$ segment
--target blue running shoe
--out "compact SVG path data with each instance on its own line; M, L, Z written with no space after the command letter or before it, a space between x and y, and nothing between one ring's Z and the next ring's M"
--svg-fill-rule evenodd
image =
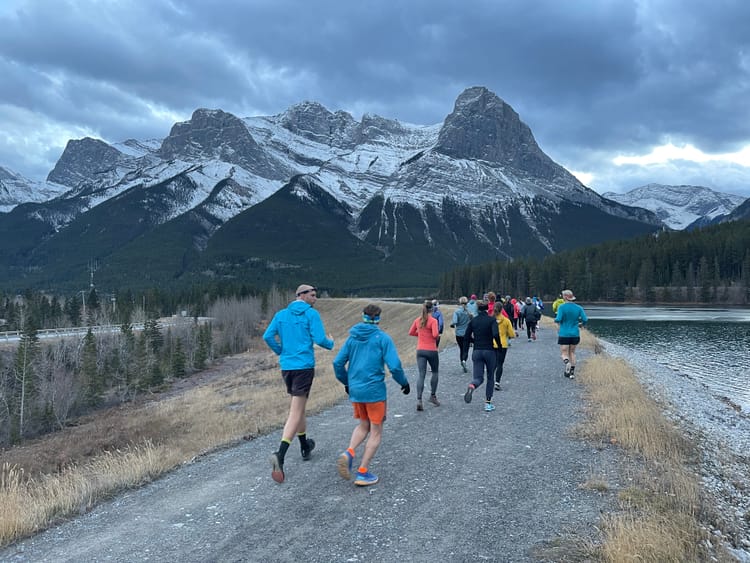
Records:
M373 474L369 472L364 473L358 472L354 482L355 485L362 486L367 486L376 484L379 480L377 476Z
M495 406L490 402L486 402L484 407L484 411L487 412L491 412L495 410Z
M341 477L348 480L350 479L352 470L353 458L349 452L345 450L339 457L337 461L337 465L338 471Z

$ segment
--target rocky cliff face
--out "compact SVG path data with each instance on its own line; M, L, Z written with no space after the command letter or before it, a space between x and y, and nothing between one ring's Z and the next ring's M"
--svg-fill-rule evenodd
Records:
M175 124L163 141L127 141L113 146L90 138L70 142L48 179L74 188L63 196L32 209L20 208L6 220L0 216L0 232L27 219L37 221L38 242L30 239L22 254L12 251L18 270L55 274L48 261L78 244L85 233L108 233L88 240L88 252L105 264L128 268L128 261L169 249L171 260L155 260L169 280L182 276L236 276L240 267L274 271L281 262L289 268L317 268L296 252L300 242L289 240L293 235L316 239L317 248L341 257L348 265L341 275L338 262L328 270L331 276L364 276L356 260L379 261L383 280L407 279L415 274L414 260L429 258L423 277L431 279L452 265L545 254L587 243L642 234L661 224L650 212L601 198L545 155L514 109L484 87L463 91L443 124L416 126L369 114L358 121L344 111L331 112L316 102L302 102L275 116L240 118L220 110L197 109L189 121ZM243 245L230 245L226 232L241 233ZM296 223L314 219L323 227L309 231ZM63 266L72 270L77 267L72 256Z

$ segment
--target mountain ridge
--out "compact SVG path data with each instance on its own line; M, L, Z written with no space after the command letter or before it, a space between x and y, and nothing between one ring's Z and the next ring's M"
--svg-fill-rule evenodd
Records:
M464 90L443 123L426 126L408 124L369 114L358 121L344 111L331 112L316 102L302 102L277 115L239 118L221 110L195 109L190 120L174 124L167 136L160 142L130 140L113 145L92 139L70 141L48 179L68 188L51 200L19 206L0 218L0 233L27 219L41 222L32 239L21 248L0 242L0 260L10 266L0 283L74 284L77 269L95 257L102 265L97 275L111 283L130 277L139 254L156 256L161 244L168 255L151 273L165 282L252 278L263 284L281 274L316 276L316 262L326 265L325 273L342 292L368 283L356 277L367 275L350 249L358 248L376 284L390 278L394 286L417 286L458 264L545 254L581 244L560 216L566 213L577 216L576 228L588 229L589 242L632 236L660 228L661 222L650 212L611 201L590 190L541 150L528 127L508 104L482 86ZM311 251L312 261L295 253L289 244L298 232L287 220L284 205L300 222L312 217L335 230L335 239L313 231L319 249ZM248 242L246 252L222 235L222 229L239 231ZM215 237L234 252L222 259ZM259 221L264 208L276 218L274 222ZM335 270L337 266L351 272L348 278ZM288 263L291 267L279 270L278 263ZM253 244L252 239L265 240L265 245ZM413 266L422 262L423 273ZM264 231L252 227L260 222Z

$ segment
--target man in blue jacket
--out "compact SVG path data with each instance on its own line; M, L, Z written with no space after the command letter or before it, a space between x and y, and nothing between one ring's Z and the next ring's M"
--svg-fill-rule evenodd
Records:
M317 299L317 289L311 285L301 284L296 291L297 299L275 314L264 334L263 338L269 347L278 355L283 378L291 399L290 410L283 430L280 448L271 455L272 477L278 484L285 480L284 467L285 454L296 434L300 441L302 460L309 460L316 443L306 436L306 406L314 376L315 360L313 343L330 350L334 345L333 339L326 335L320 315L313 307Z
M393 378L401 387L403 393L409 395L410 387L393 341L390 336L379 328L381 308L374 304L369 304L363 311L362 322L355 325L350 329L350 335L334 360L333 365L337 379L343 383L353 405L354 417L360 421L352 433L348 449L340 455L337 464L340 475L347 480L350 478L357 447L367 439L362 459L354 483L360 486L372 485L378 482L378 477L368 470L368 465L373 458L381 442L383 423L386 417L386 391L384 364L388 366Z

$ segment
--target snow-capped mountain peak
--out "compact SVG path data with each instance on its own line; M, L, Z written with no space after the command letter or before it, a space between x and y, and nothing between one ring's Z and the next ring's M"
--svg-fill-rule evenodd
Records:
M647 209L654 212L668 227L679 230L684 229L698 221L708 223L718 217L729 213L746 199L741 196L719 192L703 186L681 185L665 185L652 183L634 189L624 194L608 192L602 196L626 205Z

